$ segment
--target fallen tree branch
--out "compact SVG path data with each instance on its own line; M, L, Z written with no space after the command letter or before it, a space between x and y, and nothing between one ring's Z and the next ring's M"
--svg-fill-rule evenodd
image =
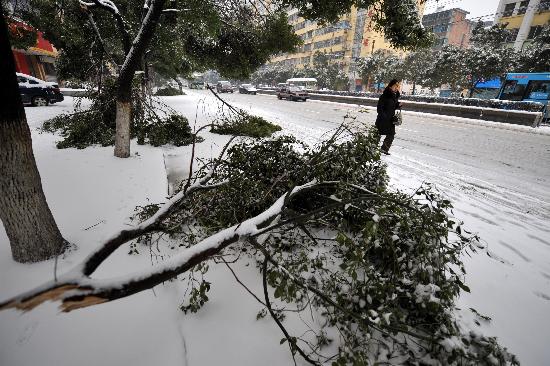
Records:
M245 117L245 114L240 110L238 110L227 102L216 93L211 86L207 84L206 87L211 91L213 95L225 105L229 107L232 111L243 117Z
M232 274L235 279L251 296L258 302L264 306L266 306L267 305L252 292L239 278L226 260L225 260L222 255L222 260L224 264L225 264Z
M306 283L302 278L298 278L293 275L285 268L275 260L265 248L256 241L251 238L250 242L255 247L263 254L267 261L287 275L289 279L293 281L298 286L315 294L320 300L351 317L360 325L373 328L386 335L392 335L388 332L400 332L421 340L432 342L434 341L432 337L414 332L404 328L387 325L377 325L365 318L341 306L327 295L318 289Z
M113 280L91 278L85 273L93 270L115 250L120 245L140 233L150 232L159 219L168 215L170 207L177 203L176 195L166 207L135 229L121 232L109 241L101 248L95 252L76 268L61 276L55 281L50 281L26 293L15 297L0 304L0 310L15 308L25 311L31 310L45 301L61 301L60 309L65 312L119 299L151 288L189 270L198 264L221 252L226 247L242 239L257 236L264 232L260 228L265 227L281 214L285 207L287 198L318 185L313 182L295 188L291 191L282 195L272 206L258 215L210 236L168 260L152 270L145 270Z
M296 351L309 363L316 366L321 364L313 360L298 346L295 338L291 337L286 329L282 324L273 310L271 304L269 297L267 285L267 269L268 257L266 256L263 262L263 274L262 279L264 295L266 306L271 316L283 333L289 345L293 359Z

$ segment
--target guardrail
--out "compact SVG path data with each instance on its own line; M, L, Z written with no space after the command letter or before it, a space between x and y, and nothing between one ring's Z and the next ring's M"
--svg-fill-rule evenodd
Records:
M504 110L500 109L479 107L448 104L416 102L403 100L403 111L409 111L451 116L497 122L530 126L535 127L539 126L543 119L543 112L534 112L514 110ZM365 106L376 107L378 100L377 98L331 95L323 94L309 93L310 99L360 105ZM262 94L277 95L276 91L272 90L259 90L258 93Z
M89 90L85 89L78 89L64 88L60 88L61 93L65 96L81 97L85 97L88 96L89 92Z

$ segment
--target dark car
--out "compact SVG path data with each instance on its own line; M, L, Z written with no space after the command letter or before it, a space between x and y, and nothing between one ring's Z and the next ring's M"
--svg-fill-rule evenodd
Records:
M204 89L205 87L205 83L200 81L194 81L190 83L189 86L190 89Z
M307 91L295 86L282 86L284 87L279 88L277 92L277 95L278 99L287 99L292 101L296 101L301 100L306 101L309 97Z
M44 106L58 102L63 101L64 97L56 83L48 83L28 75L17 73L19 88L23 104L30 104L34 106Z
M257 91L257 89L251 84L242 84L239 88L239 93L244 94L251 94L256 95Z
M233 87L229 81L219 81L216 85L216 89L218 93L222 93L227 92L233 93Z

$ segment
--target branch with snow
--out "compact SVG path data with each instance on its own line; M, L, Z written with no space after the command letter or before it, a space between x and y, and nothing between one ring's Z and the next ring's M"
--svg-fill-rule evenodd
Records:
M94 8L101 8L106 10L110 12L113 16L116 22L117 27L120 33L122 39L124 50L126 54L130 51L131 45L130 36L125 24L125 21L115 4L109 0L93 0L92 2L88 2L81 0L79 0L81 7L87 11Z
M171 199L165 207L148 220L131 230L122 231L105 243L74 269L61 276L55 281L50 281L28 292L13 298L0 304L0 310L15 308L25 311L29 311L46 301L60 301L62 311L67 312L77 309L111 301L132 295L151 288L189 270L198 264L221 252L224 248L245 238L257 236L265 232L261 228L270 223L281 214L290 198L303 191L318 185L314 182L296 187L283 195L267 209L258 215L210 236L151 270L145 270L114 279L93 279L88 276L121 245L144 234L155 230L159 222L169 214L171 209L185 197L194 191L213 187L203 184L209 179L208 175L192 186L186 191L182 191Z

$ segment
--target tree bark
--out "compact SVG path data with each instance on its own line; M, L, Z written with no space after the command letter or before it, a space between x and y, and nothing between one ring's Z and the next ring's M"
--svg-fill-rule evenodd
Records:
M152 0L150 4L149 10L133 43L131 48L127 54L123 65L122 65L118 79L117 96L116 127L116 134L114 156L122 158L126 158L130 156L130 133L131 111L131 104L132 84L135 72L140 65L143 56L147 47L151 40L162 12L165 0Z
M9 239L13 258L19 262L35 262L47 259L63 252L65 242L58 228L48 205L42 188L40 175L33 155L31 135L22 103L15 72L15 64L8 37L7 24L1 8L0 11L0 80L0 98L2 102L0 113L0 216Z
M130 156L130 136L131 112L131 101L123 101L117 100L116 105L116 128L115 147L114 156L121 158L126 158Z

